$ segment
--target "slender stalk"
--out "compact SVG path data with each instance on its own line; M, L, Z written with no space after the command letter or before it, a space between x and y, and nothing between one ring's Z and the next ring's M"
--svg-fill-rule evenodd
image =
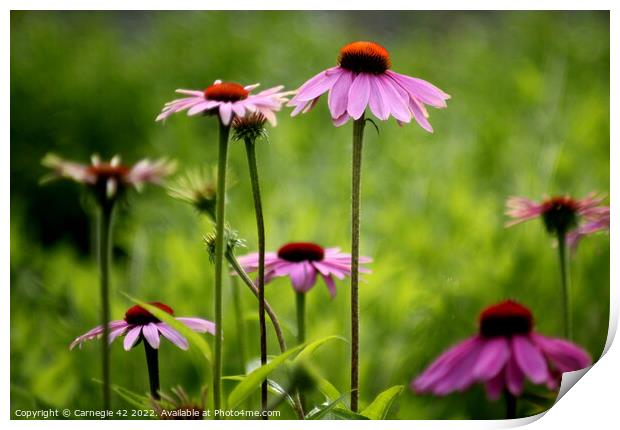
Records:
M568 264L568 256L566 250L566 233L563 231L558 231L558 252L560 265L562 289L563 322L564 324L564 337L570 340L574 339L573 338L570 292L570 280Z
M304 343L306 338L305 321L305 293L295 292L296 297L297 331L297 344L300 345ZM306 409L306 405L304 393L300 389L297 392L297 397L304 410Z
M260 349L261 366L267 365L267 343L266 332L265 309L264 281L265 259L265 230L257 163L254 142L246 137L245 144L255 209L255 214L257 227L258 249L258 256L259 260L258 269L258 291L259 313ZM262 411L267 411L268 405L268 390L266 378L261 385L261 403ZM264 414L263 419L268 420L268 415Z
M352 187L351 233L351 411L358 412L359 386L359 310L358 295L359 273L359 254L360 220L361 177L362 163L363 137L365 122L364 114L358 119L353 122Z
M297 341L298 345L303 344L305 341L305 293L296 292L296 302L297 324Z
M517 398L511 393L505 389L504 394L506 406L506 419L513 419L517 418Z
M143 337L142 342L144 346L147 364L149 379L150 393L152 397L156 400L160 400L159 388L160 390L159 371L158 354L158 350L151 347L151 345Z
M213 366L213 391L214 409L221 409L221 387L222 365L222 284L224 250L225 202L226 179L228 150L228 139L231 126L227 126L220 122L219 133L218 164L217 192L216 207L216 232L215 255L215 322L216 326L215 341L215 354ZM215 419L220 419L216 414Z
M239 364L241 373L245 373L245 366L247 362L247 355L245 345L245 328L240 292L240 288L237 277L231 276L231 284L233 295L233 304L235 315L236 331L236 335L238 342L239 355L238 355L240 363Z
M106 411L111 409L110 374L110 357L108 341L109 333L110 310L109 289L109 277L111 257L111 231L113 218L114 202L111 200L106 200L101 204L101 208L99 221L98 254L100 275L101 313L101 323L103 328L101 342L102 366L103 396L103 407Z
M239 263L235 256L230 252L226 252L226 256L227 260L233 269L239 276L257 298L258 298L258 289L254 283ZM265 301L265 310L267 314L272 322L278 341L281 352L285 352L287 349L280 323L275 313L267 301ZM294 395L295 405L295 410L299 419L305 419L304 409L301 403L301 401L297 393Z
M252 292L258 299L258 289L252 280L239 263L235 256L231 253L227 251L226 256L227 260L233 269L241 279ZM267 314L272 322L278 341L281 352L285 352L287 349L286 343L283 334L282 329L277 316L267 301L265 301L265 310Z

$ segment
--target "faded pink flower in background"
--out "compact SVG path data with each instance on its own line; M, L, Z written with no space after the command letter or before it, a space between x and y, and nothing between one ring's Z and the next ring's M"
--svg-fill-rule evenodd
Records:
M284 245L275 253L271 252L265 254L265 283L276 277L289 277L293 287L298 293L304 293L308 291L316 284L317 276L321 276L326 284L331 296L334 297L336 293L334 278L343 279L351 274L351 258L350 254L341 253L339 248L323 248L319 245L308 242L292 242ZM255 272L258 268L258 253L252 253L238 258L239 262L247 272ZM360 257L360 264L369 263L373 260L368 257ZM368 268L360 268L361 273L371 273Z
M190 347L187 339L176 330L167 324L161 321L139 305L135 305L127 311L123 320L112 321L108 324L110 332L108 338L109 344L120 336L125 336L124 342L124 348L127 352L142 340L147 341L153 349L158 349L160 344L160 334L181 349L186 350ZM215 334L215 324L210 321L193 317L178 317L175 319L186 325L195 332ZM70 346L70 350L77 346L81 347L84 342L101 337L103 330L103 326L98 326L75 339ZM175 314L171 308L160 302L149 303L171 315Z
M59 177L71 179L77 182L85 184L104 191L108 199L115 196L120 187L132 186L139 190L147 183L160 184L164 178L175 170L175 164L163 159L155 161L144 159L132 166L123 165L118 155L112 158L110 162L104 162L95 154L91 159L91 165L87 165L65 160L53 154L48 154L42 161L43 165L52 169L53 173L43 180L48 180Z
M567 196L557 196L546 198L539 203L523 197L511 197L506 200L506 214L513 219L505 225L512 226L536 218L542 219L548 232L552 234L566 234L566 241L571 247L575 248L581 238L599 231L609 231L610 207L602 204L604 198L593 193L582 199L577 199Z
M508 300L485 309L480 315L479 326L479 333L454 346L442 354L419 376L412 381L411 389L419 393L429 393L439 396L447 395L452 392L465 390L475 383L484 383L489 399L496 400L505 389L515 396L521 395L526 378L535 384L545 384L551 390L557 389L563 372L575 371L587 367L592 363L588 353L573 343L562 339L547 337L535 332L533 318L529 309L513 301Z
M236 83L217 80L203 91L195 90L177 89L175 92L189 96L166 103L161 113L157 116L156 121L163 121L173 114L185 110L189 116L204 113L218 115L224 125L228 126L234 117L243 117L247 114L256 112L262 114L274 127L277 122L275 113L281 109L282 104L289 100L285 97L291 93L281 92L283 86L274 87L255 94L250 94L259 84L243 86Z
M351 119L360 119L368 106L378 119L387 120L391 115L401 124L410 122L413 117L420 126L429 132L433 131L425 104L437 108L445 108L450 96L435 86L424 80L404 75L391 71L391 61L388 51L380 45L372 42L359 41L346 45L341 49L337 67L330 68L316 75L301 86L288 105L295 107L292 116L309 111L316 104L323 93L328 92L328 103L334 125L341 126Z

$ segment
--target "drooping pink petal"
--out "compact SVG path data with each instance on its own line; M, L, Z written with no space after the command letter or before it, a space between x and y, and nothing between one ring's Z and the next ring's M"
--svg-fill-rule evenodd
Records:
M353 74L347 70L343 70L338 79L329 91L328 100L328 104L332 118L338 118L347 111L348 96L353 79Z
M334 68L333 73L328 73L324 71L316 75L299 88L297 93L289 103L289 106L294 106L301 102L306 102L316 98L329 90L339 77L342 69L338 68Z
M497 400L500 396L504 390L506 377L504 368L493 377L485 382L485 386L487 397L491 400Z
M201 333L210 333L215 335L215 323L210 321L199 318L189 317L177 317L176 319L186 325L194 331Z
M176 346L183 350L188 350L189 346L187 339L174 329L165 323L161 322L157 323L157 327L160 333Z
M160 341L158 328L154 323L150 323L144 326L143 325L142 333L144 337L151 347L155 349L159 348Z
M482 380L489 380L497 375L504 367L510 355L510 350L508 342L505 337L497 337L486 340L479 357L478 361L473 369L473 373L476 378Z
M323 275L321 275L329 291L331 297L334 298L336 294L336 288L335 283L331 276L321 274Z
M512 337L511 346L516 362L525 375L533 382L539 384L545 382L549 377L547 364L543 355L539 349L533 344L529 338L523 335L516 335Z
M435 86L424 80L403 75L389 70L385 72L389 77L401 86L411 95L417 98L424 103L437 108L444 108L447 106L445 100L450 99L450 96Z
M340 117L336 118L332 118L332 122L335 127L339 127L345 124L351 118L348 113L344 112Z
M409 109L407 99L404 99L399 92L399 90L391 80L382 75L377 78L377 82L381 85L386 98L384 100L387 106L389 106L391 114L398 120L404 123L410 122L412 114Z
M436 384L433 390L433 394L440 396L448 394L454 391L463 391L473 384L476 380L475 376L472 371L475 364L478 360L484 344L484 341L479 341L469 353L456 362Z
M229 125L231 121L232 117L232 108L231 103L225 102L227 103L221 103L219 106L219 113L221 120L224 125Z
M370 80L367 73L359 73L355 78L349 89L347 107L347 112L352 118L356 120L360 118L364 112L368 103L370 95Z
M534 218L538 217L542 214L544 209L542 205L527 198L515 196L510 196L506 202L506 215L510 216L513 220L506 223L506 226L509 227Z
M143 326L136 326L134 327L129 329L125 337L124 342L124 350L129 351L136 343L139 340L142 329Z
M371 76L370 81L371 89L370 87L369 106L372 112L378 119L382 120L386 120L389 118L390 110L386 102L387 97L384 91L379 79L375 76Z
M519 366L516 362L514 355L511 355L508 361L505 372L506 372L506 385L510 393L518 397L522 392L525 378L525 374L521 370Z
M433 133L433 128L427 118L427 114L424 108L419 101L415 100L414 98L410 98L409 107L416 121L422 128L431 133Z
M592 361L588 353L576 345L566 340L552 338L534 333L531 336L534 342L543 352L556 369L562 373L582 369L592 364Z

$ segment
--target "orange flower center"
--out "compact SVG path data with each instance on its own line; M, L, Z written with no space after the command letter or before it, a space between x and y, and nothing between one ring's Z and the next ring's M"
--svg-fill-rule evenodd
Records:
M148 311L139 305L136 305L127 310L124 318L127 323L137 325L145 325L149 323L156 323L161 321L153 315ZM174 312L172 308L160 302L150 302L149 304L162 310L170 315L174 315Z
M206 99L226 102L233 102L245 99L249 96L249 91L239 84L231 82L222 82L222 83L211 85L204 90L204 96Z
M294 242L283 245L278 251L278 257L284 260L291 262L314 261L321 261L324 257L324 249L320 246L316 244L308 242Z
M338 64L345 69L358 73L364 72L365 73L382 74L391 67L391 62L388 51L382 46L372 42L358 41L349 44L341 48L338 60Z
M516 334L527 334L532 330L533 324L533 317L531 311L527 308L512 300L508 300L487 308L480 313L479 324L480 334L486 337L509 336Z

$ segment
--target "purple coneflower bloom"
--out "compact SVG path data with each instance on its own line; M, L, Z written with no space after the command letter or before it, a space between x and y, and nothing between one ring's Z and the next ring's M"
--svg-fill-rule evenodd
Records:
M164 120L174 113L187 110L189 117L200 113L217 114L224 125L229 126L234 116L243 117L248 113L258 112L264 116L274 127L277 123L275 112L279 111L282 104L288 100L284 97L290 93L282 93L283 86L274 87L255 94L251 94L252 90L259 86L259 84L244 86L236 83L217 80L203 91L195 90L177 89L175 92L189 96L166 103L161 113L157 116L156 121Z
M288 105L295 107L292 116L309 111L315 105L322 94L329 91L328 103L334 125L341 126L351 118L359 120L368 105L378 119L387 120L391 114L400 124L409 123L412 117L427 131L432 132L433 128L428 120L428 114L425 105L441 108L446 108L446 101L450 96L435 86L424 80L396 73L390 70L391 64L389 53L384 47L372 42L358 41L344 46L340 51L338 65L321 72L303 84Z
M103 191L109 199L115 196L119 187L132 186L140 190L145 183L151 183L158 184L162 182L163 178L173 172L175 165L165 160L151 161L145 158L132 166L128 166L121 163L121 159L118 155L113 157L110 162L104 162L95 154L91 160L91 165L87 165L65 160L49 153L43 160L44 165L54 170L53 176L68 178Z
M110 333L108 339L109 344L118 337L124 335L124 349L128 351L144 338L153 349L159 349L161 335L183 350L187 350L189 346L187 339L176 330L160 320L139 305L136 305L128 309L123 320L111 321L109 325ZM200 333L207 333L215 334L215 324L210 321L193 317L177 317L176 319L184 324L194 331ZM92 340L101 336L103 332L103 326L98 326L75 339L70 345L70 349L81 345L86 341ZM151 302L150 304L172 315L174 314L172 308L160 302Z
M610 208L600 204L604 199L593 193L582 199L575 199L568 196L556 196L545 199L539 203L523 197L509 197L506 203L507 210L506 214L512 218L506 225L511 226L536 218L541 217L548 232L554 234L566 234L567 243L574 248L582 237L599 231L609 231Z
M549 389L556 389L561 378L561 373L583 369L591 364L591 359L584 350L572 343L562 339L547 337L533 331L533 318L529 309L513 301L508 300L485 309L480 315L479 324L479 333L456 345L442 354L419 376L411 384L411 388L419 393L430 393L441 396L457 391L464 391L475 383L484 383L488 397L495 401L506 388L514 396L520 396L526 378L535 384L546 384Z
M265 283L276 277L288 276L294 289L300 293L306 293L314 286L318 275L322 277L332 297L337 293L333 277L341 279L351 274L351 258L350 254L341 253L339 248L329 248L325 249L315 243L305 242L292 242L284 245L275 253L271 252L265 254ZM258 253L254 253L239 257L239 262L247 272L252 272L258 270ZM360 263L368 263L373 260L368 257L360 257ZM361 273L371 273L368 268L360 268Z

